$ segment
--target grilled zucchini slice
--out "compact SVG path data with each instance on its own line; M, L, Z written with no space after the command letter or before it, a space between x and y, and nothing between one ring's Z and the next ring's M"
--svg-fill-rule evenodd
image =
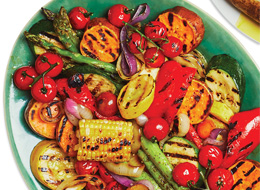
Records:
M75 167L74 167L76 159L71 157L67 156L59 146L55 140L45 140L41 141L36 145L31 153L30 162L31 170L36 179L40 182L47 187L51 189L56 189L61 182L76 175Z
M238 62L233 58L225 54L220 55L216 55L210 60L205 81L207 85L211 90L213 94L214 100L227 104L232 110L235 113L239 112L244 94L245 90L245 77L241 68Z
M199 152L198 148L189 141L187 139L180 137L174 137L166 141L166 142L163 147L163 151L166 156L170 162L173 166L174 167L180 163L189 162L193 164L197 167L199 167L198 156L198 152Z

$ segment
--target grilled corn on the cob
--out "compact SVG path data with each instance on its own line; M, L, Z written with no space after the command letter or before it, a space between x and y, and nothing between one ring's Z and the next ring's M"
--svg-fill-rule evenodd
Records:
M77 155L77 159L81 161L82 160L92 160L106 162L122 162L130 160L131 148L131 141L133 137L133 126L131 122L121 121L116 121L96 119L88 120L83 119L79 121L79 146Z

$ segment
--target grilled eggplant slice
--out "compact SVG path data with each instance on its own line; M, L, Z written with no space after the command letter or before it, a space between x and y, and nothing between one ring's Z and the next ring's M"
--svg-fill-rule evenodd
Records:
M213 98L211 93L205 83L201 81L194 79L193 79L190 86L189 86L186 94L181 105L179 111L178 109L178 114L181 113L188 115L191 124L197 124L204 120L208 115L213 102Z
M30 164L32 172L36 179L40 182L47 187L51 189L56 189L61 182L76 175L77 175L74 167L76 159L68 156L66 155L55 140L45 140L41 141L36 145L31 153L30 160Z
M120 45L119 34L119 29L111 24L109 22L106 18L95 18L90 21L90 22L88 26L88 29L86 30L80 43L80 51L82 55L94 58L94 59L98 59L102 61L109 62L113 62L118 58L119 54Z
M114 94L116 92L116 88L114 84L111 81L104 77L100 75L96 74L84 74L84 77L85 83L88 87L88 88L95 97L98 97L101 93L106 92L110 92Z

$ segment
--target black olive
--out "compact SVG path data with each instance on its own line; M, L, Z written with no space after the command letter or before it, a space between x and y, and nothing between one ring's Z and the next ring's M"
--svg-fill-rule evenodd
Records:
M68 83L69 87L74 88L78 87L82 87L84 84L84 74L80 73L77 73L75 74L68 79Z

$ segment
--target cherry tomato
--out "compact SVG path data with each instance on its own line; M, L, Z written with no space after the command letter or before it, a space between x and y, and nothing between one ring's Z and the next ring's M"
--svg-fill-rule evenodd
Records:
M177 56L182 52L182 48L183 46L182 41L175 37L171 36L167 37L168 40L167 41L163 41L160 46L162 49L163 54L167 57L172 58Z
M206 119L197 126L197 132L200 138L205 139L210 136L211 131L215 128L216 128L214 122L212 120Z
M130 22L129 21L131 17L131 14L129 13L133 10L129 10L125 5L120 4L116 4L111 7L108 12L108 18L109 22L115 26L120 28L124 26L124 23L122 21L126 22Z
M60 56L56 54L48 52L46 53L41 54L43 55L38 56L35 62L35 68L37 72L37 73L41 74L43 73L50 68L50 64L52 65L56 63L58 63L58 65L56 66L48 72L45 76L55 77L61 73L63 66L63 62Z
M165 25L161 22L157 21L152 21L148 23L145 27L144 32L146 36L156 42L161 41L159 40L162 40L160 39L165 37L167 33L167 29Z
M107 184L112 182L115 181L113 177L112 176L102 164L100 164L99 167L99 172L100 176L105 183Z
M30 84L32 84L33 80L34 79L30 77L37 77L38 75L34 67L30 66L25 66L20 68L15 71L13 79L14 79L14 82L17 87L18 88L22 90L27 90L31 89Z
M44 76L46 77L42 78L35 83L32 87L31 90L31 94L33 98L37 101L46 103L49 102L55 98L57 93L57 90L55 81L51 78L47 76L48 77ZM44 86L43 84L44 82Z
M234 180L232 174L229 170L222 168L218 168L214 170L209 174L207 181L208 181L208 184L211 190L230 190L232 188Z
M140 35L140 34L135 32L130 35L129 40L128 46L131 53L136 54L142 53L147 47L147 43L145 38Z
M115 115L118 111L117 102L117 96L110 92L104 92L100 94L97 99L97 109L98 113L106 117L110 117Z
M188 187L188 182L190 181L194 184L196 184L199 179L200 175L197 168L194 164L188 162L184 162L177 165L174 169L172 173L173 178L176 183L181 186Z
M90 20L90 16L93 14L89 12L84 8L82 7L76 7L74 8L70 11L68 15L69 17L70 22L73 28L77 30L81 30L86 28L87 24Z
M95 175L99 169L99 167L100 163L96 161L76 161L75 166L76 171L78 175L84 175L86 174Z
M106 190L123 190L124 189L123 186L116 181L112 181L114 182L110 182L106 187Z
M203 167L208 168L209 159L211 162L211 169L213 169L217 168L221 165L223 158L223 154L221 150L217 147L212 145L206 145L201 148L199 154L199 162Z
M164 119L157 117L153 117L155 118L151 118L145 123L144 127L143 132L146 138L153 141L154 140L155 140L154 138L159 141L165 138L168 133L169 129L169 124Z
M144 54L144 58L145 62L146 65L153 68L157 68L161 66L165 61L165 57L161 50L160 50L155 47L150 47L152 48L148 48Z

